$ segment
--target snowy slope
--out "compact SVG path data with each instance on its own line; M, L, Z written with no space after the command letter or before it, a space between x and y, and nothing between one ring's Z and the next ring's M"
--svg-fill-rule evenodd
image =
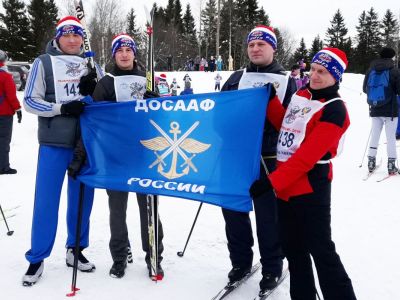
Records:
M156 284L149 280L141 247L137 203L132 193L128 216L128 222L134 254L134 264L129 264L124 279L114 279L107 275L112 262L108 248L109 231L107 197L103 190L96 191L91 226L91 246L85 250L86 256L96 264L97 270L92 274L78 273L79 299L209 299L225 284L230 268L222 215L219 208L204 204L185 256L180 259L175 253L182 250L199 203L161 196L160 211L165 233L164 243L165 247L163 266L166 274L164 280ZM334 174L332 210L333 237L344 264L353 282L358 299L400 299L400 293L396 287L396 279L400 278L400 264L397 258L400 247L398 232L400 226L398 189L400 182L400 176L377 184L376 179L384 175L386 158L382 139L381 151L384 163L377 175L365 182L360 179L366 172L366 167L358 168L368 138L370 122L365 98L361 91L363 75L345 74L340 93L347 102L352 124L347 134L343 155L334 160ZM72 269L66 267L64 245L66 238L65 217L66 205L66 194L63 190L60 208L58 234L52 254L45 262L43 277L36 286L29 288L21 287L21 278L28 266L23 254L29 249L37 153L36 117L24 112L22 124L15 123L11 154L11 165L19 170L15 176L0 176L0 203L4 209L20 206L6 214L15 216L8 219L11 229L15 231L12 237L7 236L4 223L0 220L0 300L27 299L64 299L71 282ZM195 93L213 91L215 73L190 72ZM256 295L261 274L259 272L228 299L249 299ZM289 300L288 280L271 299ZM184 86L182 79L186 72L166 73L169 83L175 76L180 86ZM230 72L221 72L224 83ZM258 259L258 250L254 248Z

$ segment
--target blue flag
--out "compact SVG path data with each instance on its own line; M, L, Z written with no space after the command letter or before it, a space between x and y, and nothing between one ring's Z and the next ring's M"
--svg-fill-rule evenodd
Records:
M177 197L196 200L216 205L233 210L246 212L252 210L252 202L249 193L249 188L259 175L262 135L269 94L268 87L244 90L161 98L115 103L96 103L88 105L81 117L81 124L83 140L87 152L88 164L79 177L81 181L92 187Z

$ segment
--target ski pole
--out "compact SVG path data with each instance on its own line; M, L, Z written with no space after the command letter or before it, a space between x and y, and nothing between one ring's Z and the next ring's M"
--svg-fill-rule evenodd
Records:
M71 288L71 292L66 295L67 297L71 297L75 296L77 291L80 289L76 287L77 277L78 264L78 260L80 253L80 241L81 229L83 210L84 193L85 185L81 181L80 186L79 196L78 213L77 224L75 241L74 256L73 271Z
M10 236L15 232L13 230L12 232L9 228L6 218L2 209L1 204L0 206L0 210L4 221L7 229L7 235Z
M359 166L359 168L361 168L363 164L364 159L367 151L368 147L372 132L372 126L367 140L367 141L364 152L362 158L361 162Z
M198 217L203 204L203 202L201 202L198 209L193 223L191 228L187 239L184 247L183 251L176 252L179 257L183 257L187 246L189 241Z

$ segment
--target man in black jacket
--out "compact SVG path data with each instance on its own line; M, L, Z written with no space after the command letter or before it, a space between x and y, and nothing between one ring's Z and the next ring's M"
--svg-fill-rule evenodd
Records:
M98 82L92 96L95 101L111 101L120 102L151 97L146 90L146 80L144 72L139 71L135 62L136 46L133 39L129 35L123 34L115 36L112 42L112 54L115 61L115 64L111 72L107 74ZM106 190L109 197L110 221L110 226L111 236L109 245L111 254L114 262L110 270L110 277L120 278L124 276L127 263L127 257L130 246L128 236L128 231L126 221L126 215L128 196L129 192ZM146 195L137 193L137 199L139 208L141 229L142 244L142 248L146 255L145 259L150 273L150 256L147 213ZM163 229L161 221L159 220L159 244L158 254L160 263L162 259L163 246L162 242L163 236ZM158 265L158 274L164 274L160 264Z
M282 66L274 60L274 53L277 46L277 42L273 28L265 26L258 26L249 33L247 40L248 44L247 49L250 63L245 69L234 72L224 85L221 91L233 90L256 87L272 82L276 89L276 95L281 101L285 107L289 104L291 97L297 90L295 81L287 76ZM260 289L264 291L275 287L282 273L282 263L283 257L279 241L277 214L277 205L276 196L264 195L253 199L256 218L257 233L261 258L263 278L260 283ZM250 271L253 259L253 252L251 248L254 244L249 214L225 209L221 209L226 223L226 233L228 241L228 247L233 268L228 275L230 282L238 281ZM263 135L262 152L262 161L260 161L260 177L265 176L266 171L263 165L271 172L275 170L278 133L267 120Z
M399 171L396 165L397 156L396 147L396 131L398 120L398 110L397 97L400 93L400 74L399 69L395 68L393 59L397 53L391 48L384 47L380 52L380 58L373 60L365 76L363 84L363 90L367 95L370 105L370 114L372 121L372 125L368 156L368 168L371 173L376 169L376 156L382 127L385 126L387 142L387 150L388 162L387 166L389 174L395 174ZM387 87L382 86L381 89L384 90L384 97L380 103L372 101L376 90L379 84L372 79L381 73L386 77Z

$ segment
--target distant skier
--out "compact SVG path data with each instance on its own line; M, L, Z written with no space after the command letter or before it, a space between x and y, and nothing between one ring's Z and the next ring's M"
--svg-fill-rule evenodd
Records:
M156 82L156 92L162 97L169 96L171 95L169 86L167 80L166 74L162 73L158 78L158 82Z
M396 54L395 50L391 48L383 48L380 52L380 58L372 61L364 79L363 86L363 90L367 95L370 115L372 122L371 136L369 145L368 158L368 168L371 173L376 169L376 156L382 127L385 126L387 142L387 154L388 158L387 167L389 174L395 174L399 171L396 165L397 156L396 145L396 130L398 119L398 108L397 97L400 93L400 73L398 69L394 67L394 63L392 59Z
M220 85L222 78L220 74L218 72L215 78L214 77L215 82L215 86L214 90L216 91L216 90L220 91Z
M173 80L170 86L171 92L172 92L172 96L177 96L177 92L180 87L177 82L176 78L173 78Z

